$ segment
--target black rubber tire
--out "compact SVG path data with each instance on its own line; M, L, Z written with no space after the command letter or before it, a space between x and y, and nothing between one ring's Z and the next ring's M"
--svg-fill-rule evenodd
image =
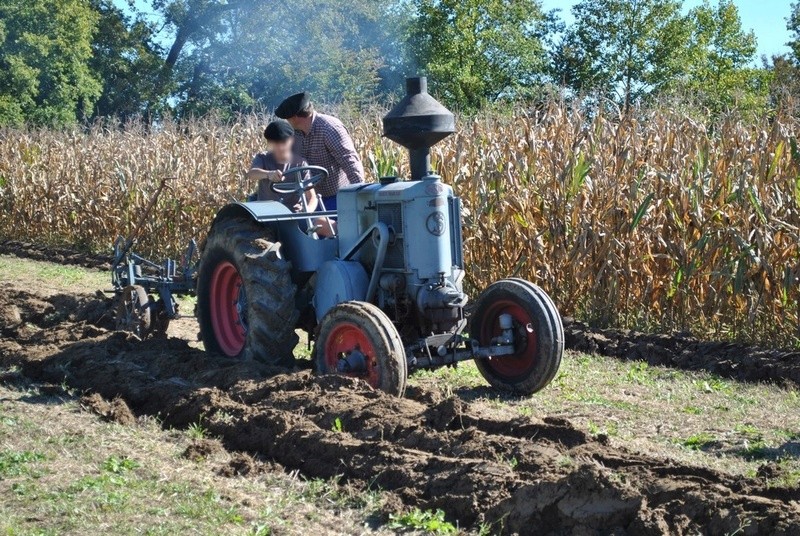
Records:
M547 302L548 306L546 310L551 313L552 321L555 325L557 338L556 340L558 359L554 365L545 385L549 384L556 376L560 367L561 362L563 358L563 353L565 346L565 338L562 318L555 303L549 295L542 289L530 281L520 278L508 278L509 280L514 281L527 286L543 300ZM555 317L552 318L553 312Z
M215 267L222 262L231 262L239 273L247 297L246 318L247 328L244 346L237 357L246 360L257 360L268 364L291 368L294 364L293 351L298 341L295 326L299 316L295 302L296 288L291 279L290 263L282 258L280 253L281 245L276 242L273 230L248 219L234 218L215 223L203 247L198 273L197 296L197 313L202 341L208 351L222 353L216 338L210 314L210 286Z
M519 359L514 357L497 357L492 360L482 359L475 359L477 368L488 382L497 389L524 395L530 395L544 388L556 375L562 359L564 346L564 334L560 316L553 302L541 288L527 281L515 278L497 281L488 287L479 297L470 321L470 335L478 340L482 347L490 344L491 334L487 334L495 324L500 312L506 309L497 304L509 304L520 308L529 319L536 341L536 346L531 351L527 360L528 364L520 363L520 370L514 374L498 369L503 367L500 360ZM525 326L517 326L518 335Z
M408 371L404 347L397 329L385 313L375 305L365 302L351 301L336 305L324 316L320 324L319 334L315 343L315 356L317 372L321 374L338 374L337 370L329 366L325 350L329 337L343 324L355 325L369 341L375 351L374 359L377 367L377 380L372 386L392 395L404 396L408 375Z

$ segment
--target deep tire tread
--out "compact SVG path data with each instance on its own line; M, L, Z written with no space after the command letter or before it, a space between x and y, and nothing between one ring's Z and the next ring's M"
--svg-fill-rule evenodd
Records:
M238 269L247 293L247 316L248 330L244 348L238 357L257 360L277 366L291 367L294 363L293 351L298 341L295 327L299 314L295 307L296 288L291 279L291 264L280 257L280 243L276 242L273 230L248 219L234 218L216 223L205 244L198 274L198 305L197 310L202 340L209 351L220 351L215 339L209 312L209 285L215 266L224 259L232 262Z

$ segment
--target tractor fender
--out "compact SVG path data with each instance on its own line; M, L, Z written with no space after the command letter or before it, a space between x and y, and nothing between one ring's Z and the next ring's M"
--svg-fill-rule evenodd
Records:
M213 222L212 227L221 221L234 218L250 218L257 222L262 223L273 221L278 221L294 215L288 207L277 201L256 201L254 202L237 202L228 204L218 211Z
M315 272L324 262L335 258L338 251L338 238L317 239L310 236L300 229L299 224L309 222L311 218L322 216L335 216L336 212L320 212L311 214L303 213L295 213L278 201L257 201L244 203L232 203L222 208L217 214L211 228L218 223L233 218L250 218L259 224L275 230L275 235L281 244L283 256L292 263L293 277L299 280L301 274Z
M322 264L317 272L316 286L313 301L317 322L320 322L328 311L340 303L351 301L365 301L369 284L369 277L361 263L354 261L330 260Z

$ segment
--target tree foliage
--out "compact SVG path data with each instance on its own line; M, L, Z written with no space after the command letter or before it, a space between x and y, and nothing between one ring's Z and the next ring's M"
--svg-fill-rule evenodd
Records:
M410 40L414 58L419 67L432 78L436 91L447 103L468 109L473 109L500 97L524 94L540 79L546 64L546 56L543 41L553 23L552 18L544 14L538 0L413 0L416 16L411 25Z
M87 0L4 0L0 5L0 124L18 124L26 121L36 124L58 125L71 122L90 113L101 91L101 84L87 63L92 55L92 40L97 28L99 16Z
M141 115L153 121L165 114L196 115L213 112L225 115L274 106L286 95L303 89L312 92L316 101L360 103L394 99L406 75L429 74L432 91L454 109L473 110L503 99L529 99L547 93L553 86L563 86L567 96L613 99L626 109L639 102L667 96L675 103L694 103L713 113L730 108L759 109L797 94L794 80L800 65L800 1L793 3L787 23L792 53L755 68L756 38L745 29L733 0L707 0L689 10L683 0L580 0L571 8L575 21L567 27L555 12L544 13L539 0L295 0L290 3L270 0L2 0L0 14L0 124L63 124L86 118L112 116L124 119Z
M791 11L787 21L787 29L789 30L791 38L787 44L790 48L792 58L795 63L800 64L800 2L791 2Z
M381 73L386 65L379 45L388 39L386 29L394 26L387 24L391 15L382 3L375 0L359 0L342 3L320 2L313 0L297 0L291 3L258 2L226 14L224 22L225 31L214 40L199 44L179 65L187 81L183 87L186 105L184 110L199 111L210 104L231 110L256 104L273 107L289 93L306 90L331 101L363 102L374 98L381 83ZM303 20L302 30L285 22L291 20Z
M744 31L737 6L730 0L722 0L713 6L707 0L689 12L689 19L692 29L691 38L687 44L689 62L684 75L679 82L682 87L700 98L705 105L715 111L738 104L747 109L763 105L767 95L767 79L765 71L752 66L757 48L756 39L753 31Z
M95 105L93 117L113 116L123 119L156 113L162 109L167 91L158 83L163 63L161 48L154 41L154 29L144 21L127 16L109 0L92 0L92 5L99 17L97 32L92 44L92 56L89 62L89 68L102 82L102 91Z
M681 72L685 54L683 45L689 35L685 17L681 13L681 3L675 0L582 0L573 7L574 23L564 36L554 52L552 69L555 79L579 92L598 91L604 95L620 100L626 108L645 95L662 87Z

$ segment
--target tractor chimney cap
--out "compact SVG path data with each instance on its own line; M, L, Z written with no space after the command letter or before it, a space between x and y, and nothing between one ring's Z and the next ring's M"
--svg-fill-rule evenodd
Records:
M455 119L452 113L435 99L427 91L427 79L423 77L413 77L406 80L407 95L383 118L384 136L409 149L424 149L432 146L451 134L455 131Z

